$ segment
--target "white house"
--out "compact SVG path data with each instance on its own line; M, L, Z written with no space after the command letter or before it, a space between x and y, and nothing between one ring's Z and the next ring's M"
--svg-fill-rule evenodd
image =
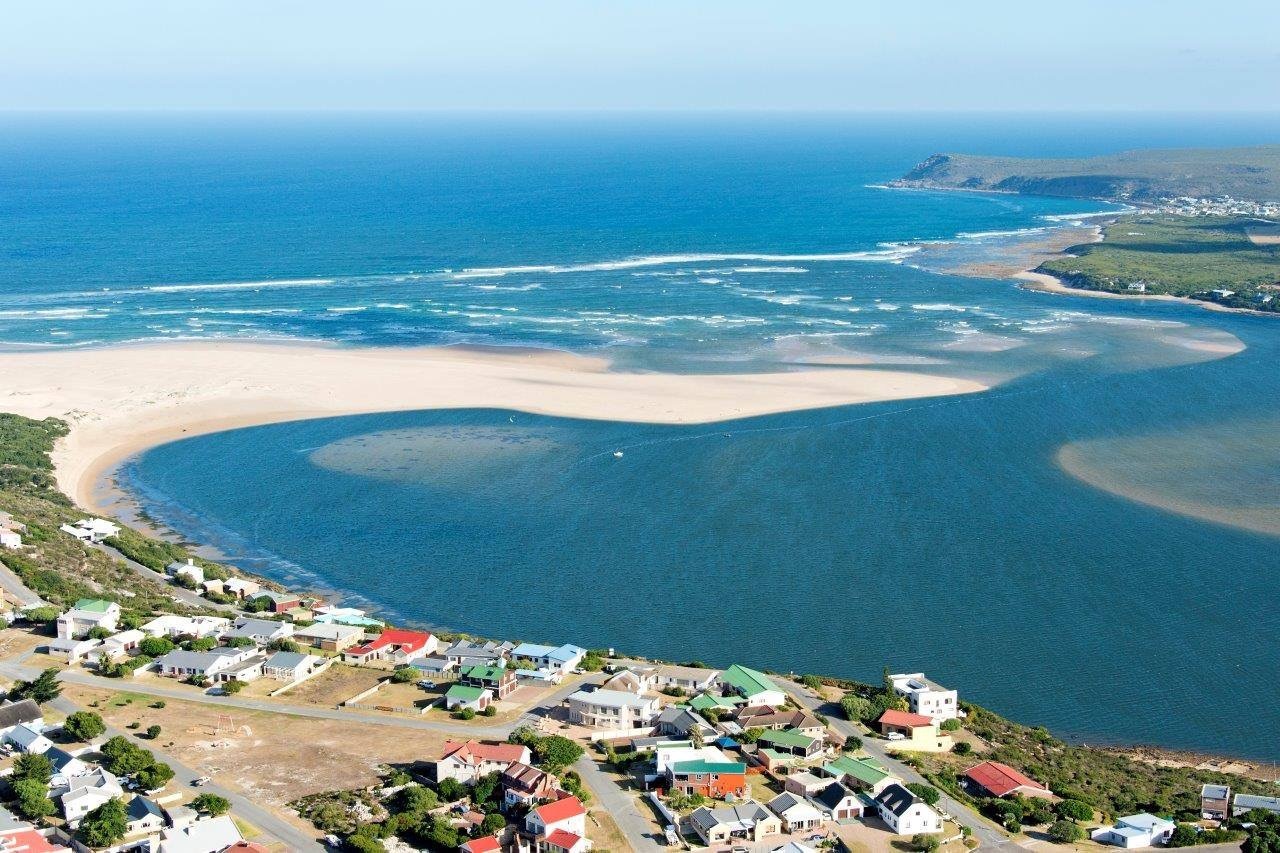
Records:
M806 798L791 792L784 792L767 803L768 808L781 818L785 830L790 833L811 831L820 827L825 820L823 812L813 806Z
M229 638L248 638L259 644L264 645L276 639L285 639L291 637L294 631L293 623L280 621L247 617L238 617L225 635Z
M586 833L585 828L586 810L576 796L567 796L563 798L532 809L525 818L525 831L537 837L546 837L558 831L568 832L580 837L585 837Z
M242 599L257 593L261 590L261 586L258 582L243 578L237 577L233 577L226 579L223 583L223 591L227 594L233 595Z
M173 650L156 661L161 675L174 678L203 677L215 681L224 681L234 678L241 680L251 680L261 674L262 666L266 658L253 648L217 648L209 651L197 652Z
M907 699L910 709L914 713L929 717L939 722L959 717L958 694L956 690L949 690L926 678L925 673L892 674L890 678L895 692Z
M904 835L929 834L943 832L942 817L921 799L901 784L894 783L885 787L875 799L875 802L879 815L895 834Z
M81 638L63 638L59 637L48 641L47 650L49 655L63 659L72 664L86 660L102 646L102 641L85 637Z
M53 742L43 734L40 726L34 724L19 725L4 735L4 742L10 744L19 751L32 754L43 754L55 746Z
M103 519L95 518L81 519L73 525L67 524L61 525L59 529L83 541L98 543L108 538L116 536L120 533L120 526Z
M678 688L690 694L701 692L709 689L719 682L720 671L712 669L671 665L660 665L655 668L655 685L658 689L669 688Z
M116 630L122 610L117 603L105 600L84 598L77 601L73 607L59 616L57 620L57 637L64 639L76 639L86 636L93 628L102 628L113 634Z
M570 722L600 729L615 730L632 729L652 726L659 712L660 703L656 697L648 697L628 692L601 689L589 692L581 690L575 692L566 699Z
M168 564L165 569L166 575L175 579L182 577L189 578L197 587L205 582L205 577L203 568L194 564L194 560L189 558L186 562L175 561Z
M0 706L0 737L6 737L19 726L24 726L42 731L44 723L42 711L37 703L29 698Z
M148 636L142 631L137 629L131 629L114 634L104 639L99 646L90 651L86 657L99 662L112 662L123 659L138 649L140 642Z
M58 798L69 827L76 828L85 815L114 798L123 797L124 791L117 778L105 770L100 768L88 774L74 777L69 780L66 789Z
M126 837L159 831L165 826L166 822L163 810L156 802L140 795L135 795L126 805Z
M1128 849L1149 847L1168 841L1176 826L1174 822L1146 813L1141 813L1117 819L1114 826L1096 828L1090 835L1092 840Z
M327 665L325 659L309 654L280 651L270 655L262 665L263 674L267 677L283 681L302 681Z
M180 827L173 827L163 831L157 849L158 853L207 853L225 850L243 840L242 836L230 814L199 821Z
M80 758L56 746L45 751L45 755L50 759L53 765L53 772L49 785L50 798L54 798L70 790L73 780L95 773L96 768Z
M654 756L655 768L658 775L665 775L671 767L679 763L703 761L712 764L728 763L734 761L716 746L705 745L701 747L694 747L691 741L684 740L659 743L654 747Z
M444 744L443 756L433 763L433 774L437 782L450 778L465 784L472 784L478 779L491 773L504 771L515 763L529 764L532 760L529 748L518 744L489 744L471 740L463 742L448 740Z
M556 647L525 643L521 643L511 651L512 660L530 662L536 669L567 673L575 669L586 655L586 650L576 646L567 644Z
M205 616L185 616L174 614L163 614L143 624L140 629L150 636L175 638L189 636L197 638L212 637L219 637L230 629L231 622L228 618Z
M690 813L689 823L707 846L731 843L739 838L757 841L766 836L780 834L782 819L756 801L750 799L715 809L703 806Z

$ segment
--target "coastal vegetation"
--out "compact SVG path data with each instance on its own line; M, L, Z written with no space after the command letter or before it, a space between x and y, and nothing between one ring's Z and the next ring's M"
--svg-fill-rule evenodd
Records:
M1259 244L1251 241L1246 230L1254 221L1244 217L1180 217L1157 215L1123 216L1105 227L1103 241L1070 248L1067 254L1044 262L1036 271L1052 275L1075 287L1115 293L1167 294L1207 300L1233 307L1280 312L1280 244Z
M1264 202L1280 200L1280 145L1225 149L1139 150L1088 158L1021 158L942 153L931 156L892 184L898 186L1012 192L1048 196L1153 201L1169 197L1196 197L1229 196L1237 199Z

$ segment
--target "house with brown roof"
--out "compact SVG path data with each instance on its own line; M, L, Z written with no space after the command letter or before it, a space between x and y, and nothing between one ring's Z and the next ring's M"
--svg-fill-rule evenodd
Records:
M769 730L777 730L792 729L811 737L824 738L827 733L825 725L811 713L801 710L780 711L770 706L745 707L738 711L734 719L744 730L754 728Z
M985 761L966 770L961 779L963 787L972 795L984 797L1003 798L1017 795L1050 799L1053 795L1047 787L1006 764L994 761Z
M437 783L449 777L465 784L474 784L476 780L491 773L501 773L517 762L527 764L531 763L531 753L527 747L517 744L492 744L471 740L464 742L445 740L443 756L432 764L434 777Z
M514 762L501 773L500 783L504 791L504 801L507 806L520 806L529 807L536 803L556 799L556 778L543 771L522 762Z
M940 733L938 721L930 717L905 711L890 709L883 712L876 722L880 731L891 743L891 748L904 750L938 752L950 751L952 739L949 735Z

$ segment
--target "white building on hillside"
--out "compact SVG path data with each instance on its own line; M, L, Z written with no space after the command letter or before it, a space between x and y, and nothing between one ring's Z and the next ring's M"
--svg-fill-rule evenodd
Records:
M1095 841L1128 849L1151 847L1158 843L1167 842L1176 827L1174 822L1146 813L1142 813L1119 818L1113 826L1097 828L1089 836Z
M895 692L906 698L913 713L929 717L940 722L960 716L957 691L947 689L927 678L924 673L910 673L890 675Z

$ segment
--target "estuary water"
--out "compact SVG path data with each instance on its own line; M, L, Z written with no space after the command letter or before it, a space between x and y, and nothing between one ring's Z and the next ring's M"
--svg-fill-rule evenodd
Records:
M131 340L208 338L324 340L350 346L445 344L548 347L608 356L618 369L712 372L879 365L981 379L993 388L980 395L835 408L687 428L581 421L494 410L361 416L244 429L167 444L128 462L117 477L154 517L255 571L371 604L396 619L508 637L614 647L643 654L875 679L883 666L922 670L999 712L1087 742L1146 742L1269 758L1280 757L1277 610L1280 539L1267 531L1280 515L1280 384L1276 320L1167 303L1100 300L1027 292L1011 282L951 274L1066 227L1085 233L1099 202L888 190L881 185L938 149L1030 155L1087 154L1141 146L1251 143L1274 139L1280 127L1260 119L1056 117L626 117L124 118L14 120L0 140L0 339L7 348L93 346ZM1222 696L1245 697L1261 716L1242 727L1222 724Z

